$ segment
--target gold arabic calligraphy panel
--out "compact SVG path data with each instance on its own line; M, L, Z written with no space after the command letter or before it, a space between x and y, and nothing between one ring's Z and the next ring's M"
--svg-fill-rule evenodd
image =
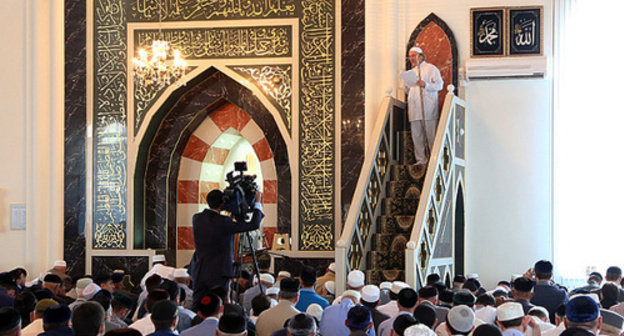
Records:
M335 158L334 154L335 130L335 94L334 90L335 68L335 38L334 34L335 12L333 1L321 0L301 0L302 10L300 20L300 72L300 178L299 182L300 198L300 250L332 250L334 237Z
M179 49L185 59L202 59L232 57L291 57L292 49L291 42L292 26L254 26L252 27L210 28L182 29L163 29L161 34L158 29L150 30L135 30L134 35L136 46L144 48L150 46L154 39L163 39L169 42L172 49Z
M128 0L128 18L130 22L158 22L159 18L163 21L178 21L224 19L270 18L292 17L296 16L296 0Z
M127 56L126 33L126 18L122 0L99 0L95 2L94 13L95 30L94 34L94 115L94 188L93 249L122 249L126 247L126 164L127 160L126 147L126 62Z
M257 87L264 92L274 106L279 112L281 117L289 132L291 131L291 100L292 96L291 73L291 65L260 65L258 66L231 66L232 69L252 82Z

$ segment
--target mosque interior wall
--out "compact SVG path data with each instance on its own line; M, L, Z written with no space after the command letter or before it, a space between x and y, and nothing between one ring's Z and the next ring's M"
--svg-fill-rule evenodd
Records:
M85 67L79 60L86 58L86 50L77 48L59 57L58 38L63 46L63 7L44 0L7 0L0 3L3 19L0 24L12 33L1 38L6 48L1 55L4 78L0 86L5 94L0 107L0 149L5 158L0 177L0 239L2 246L15 252L10 257L0 259L0 266L5 269L21 264L38 273L65 253L76 253L81 261L80 246L85 246L84 231L89 218L84 190L89 187L85 173L72 173L86 163L87 158L82 154L91 131L86 125L85 116L67 114L67 105L79 110L87 108L86 93L81 92L80 76L72 77L64 92L52 85L63 77L63 63L73 64L78 72ZM552 66L549 66L549 76L545 79L466 82L460 89L469 106L467 121L466 224L466 273L477 272L488 286L503 276L524 271L538 258L552 258L551 207L551 186ZM394 95L402 96L397 74L405 67L405 48L409 35L419 22L432 12L445 21L453 32L458 43L460 74L469 56L469 8L474 7L528 5L544 5L544 53L552 63L552 31L553 1L540 0L529 3L513 0L504 1L464 0L441 1L373 0L365 2L365 31L357 21L344 20L361 7L362 1L342 0L342 34L340 38L343 70L341 106L342 160L362 160L361 151L370 140L369 135L384 92L390 88ZM28 211L26 231L11 230L9 208L14 203L26 204ZM342 184L343 195L353 187L353 179ZM74 93L78 99L68 101L63 113L62 100ZM60 166L65 186L55 184ZM66 13L84 10L79 6L69 6L65 5ZM364 96L353 84L364 80ZM348 46L366 48L363 57ZM57 123L65 115L66 130ZM79 261L73 266L83 270L85 265ZM340 166L342 178L350 171ZM72 142L71 146L64 146L63 141ZM79 34L68 37L80 40ZM66 193L67 188L79 191ZM344 199L339 208L345 209ZM71 156L71 165L65 160Z

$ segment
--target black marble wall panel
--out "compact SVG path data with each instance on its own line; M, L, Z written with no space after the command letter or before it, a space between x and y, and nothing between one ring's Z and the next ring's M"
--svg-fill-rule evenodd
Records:
M92 262L93 276L111 274L116 270L123 270L127 274L131 275L131 280L135 286L139 285L142 278L149 269L149 257L145 256L92 256Z
M85 274L85 230L86 202L85 198L86 188L86 163L85 159L86 137L86 0L65 0L65 16L64 20L65 34L65 114L64 191L64 258L68 265L68 273L73 276Z
M169 262L174 264L176 243L177 175L183 151L191 135L204 119L221 104L228 101L247 112L263 131L273 153L278 176L278 231L290 233L291 203L291 178L286 145L271 114L251 91L217 70L211 68L172 94L157 113L150 123L150 128L154 127L142 141L138 162L145 162L144 167L137 166L136 179L143 179L143 200L135 200L135 212L144 214L144 218L138 218L145 226L145 248L163 250Z
M364 120L365 113L364 106L365 43L365 0L342 0L342 60L341 64L342 86L342 128L341 149L342 155L341 160L342 164L341 173L342 188L341 193L343 222L346 217L355 189L364 157L364 133L365 129Z

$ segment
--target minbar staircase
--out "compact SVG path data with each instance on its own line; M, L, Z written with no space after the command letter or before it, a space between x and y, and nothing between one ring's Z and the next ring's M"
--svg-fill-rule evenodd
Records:
M373 235L371 249L367 255L367 266L366 273L369 283L378 284L383 281L404 280L405 256L405 250L413 224L425 174L426 165L414 165L413 144L411 133L408 129L407 131L397 131L398 162L390 166L390 180L387 185L381 213L377 220L377 233Z
M377 284L383 281L403 280L417 289L428 274L436 272L449 282L454 269L456 256L461 259L457 262L463 266L463 187L465 171L465 103L453 94L454 87L450 85L440 115L440 120L431 152L431 159L426 166L414 164L411 133L406 126L406 104L389 96L384 99L373 129L372 137L342 233L336 244L336 291L339 295L345 287L347 273L354 269L365 270L367 282ZM462 237L454 237L458 231Z

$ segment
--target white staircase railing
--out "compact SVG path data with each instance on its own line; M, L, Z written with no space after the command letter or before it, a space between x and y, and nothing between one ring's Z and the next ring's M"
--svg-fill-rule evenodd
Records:
M371 137L372 141L367 149L365 158L341 236L337 242L335 251L336 259L336 294L339 295L345 290L346 276L348 272L354 269L364 270L366 266L366 254L370 250L371 238L376 231L374 219L380 216L381 210L381 195L390 176L389 171L396 140L392 130L393 120L393 112L395 108L405 109L405 103L388 96L383 99L374 127Z
M463 195L458 199L458 193L464 192L465 160L465 120L466 106L465 102L453 94L454 87L449 84L431 153L431 158L428 164L421 194L409 241L406 246L405 257L405 272L406 282L415 288L419 288L429 273L438 273L442 279L449 282L454 271L455 255L454 245L457 200L463 201Z

